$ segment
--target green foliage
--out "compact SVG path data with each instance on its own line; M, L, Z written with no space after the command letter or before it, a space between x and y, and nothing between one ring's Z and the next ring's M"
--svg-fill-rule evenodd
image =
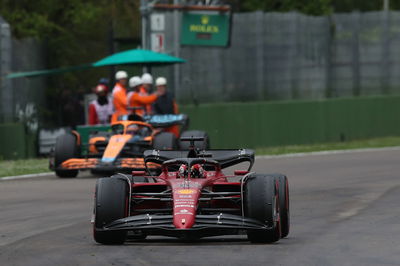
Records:
M383 7L383 0L375 1L355 0L334 0L332 4L333 7L335 12L351 12L356 10L360 11L364 11L381 10ZM392 4L394 2L400 2L391 0Z
M49 165L49 161L46 157L46 159L37 159L15 160L8 160L6 161L0 160L0 177L21 175L32 174L51 172L50 171L48 167Z
M325 151L340 150L360 149L373 148L396 147L400 147L400 137L395 136L393 137L387 137L367 139L358 140L343 142L322 143L306 145L276 146L278 147L261 147L256 149L256 155L276 155L296 153L304 153Z
M70 0L66 1L54 0L0 0L0 15L10 24L13 37L18 39L27 38L34 38L46 45L46 58L47 68L59 68L89 63L100 59L109 54L110 48L110 32L112 28L115 33L114 37L131 38L137 38L140 34L140 27L139 0ZM98 68L100 69L78 72L72 72L48 77L47 93L48 111L44 109L43 114L47 114L44 121L55 120L55 114L61 102L60 97L63 91L68 90L82 93L89 93L100 77L107 77L110 73L108 68ZM16 71L23 71L26 69L16 69ZM116 49L119 47L114 43Z
M371 1L361 0L244 0L236 1L232 0L226 2L237 4L240 11L248 11L261 10L269 12L274 11L282 12L293 11L297 11L311 15L324 15L333 12L351 12L357 10L362 12L371 11L382 10L384 0ZM400 0L389 0L391 10L396 10L400 9Z
M46 43L48 48L48 68L56 68L82 64L95 61L107 55L109 48L109 33L112 24L115 31L120 32L119 28L126 28L134 30L124 30L120 37L135 37L139 35L138 26L139 19L138 0L70 0L66 1L54 0L0 0L0 13L11 26L13 36L17 38L33 37ZM63 84L67 83L72 88L82 85L91 86L99 76L81 79L85 74L75 73L54 77L56 87L61 83L61 78Z
M12 21L14 36L19 37L33 37L39 39L44 35L48 35L49 33L58 29L57 25L48 20L48 18L44 15L35 13L31 14L24 10L15 10L17 11L11 12L4 16L7 21Z
M241 2L241 10L245 11L262 10L267 12L276 11L280 12L297 11L307 14L314 15L322 15L330 13L331 9L331 0L302 0L304 1L298 0L246 0Z

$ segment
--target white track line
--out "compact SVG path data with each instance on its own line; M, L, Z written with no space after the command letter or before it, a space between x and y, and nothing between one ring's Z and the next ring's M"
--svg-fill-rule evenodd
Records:
M15 176L0 177L0 181L12 180L23 179L34 178L43 177L52 176L55 174L52 172L47 172L43 173L31 174Z

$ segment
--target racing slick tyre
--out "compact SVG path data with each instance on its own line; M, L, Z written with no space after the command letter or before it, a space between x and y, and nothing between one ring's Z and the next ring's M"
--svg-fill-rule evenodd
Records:
M54 164L56 169L55 171L57 176L61 178L76 177L78 174L78 170L58 170L57 168L65 161L72 158L76 158L79 152L79 148L76 143L76 137L71 134L65 134L57 137L55 146L54 155Z
M99 230L111 222L126 217L128 214L128 186L126 181L118 178L107 178L99 178L96 184L94 214L95 219L93 231L94 240L99 243L108 245L119 244L123 244L126 238L126 231L103 231Z
M278 184L274 177L275 176L267 175L256 174L249 176L245 183L244 192L244 213L246 217L255 219L263 223L267 223L267 226L271 229L261 230L247 230L248 239L253 243L272 243L278 241L281 236L281 226L279 218L279 189Z
M190 131L186 131L181 134L181 137L203 137L204 139L204 141L196 141L194 142L195 148L202 150L205 150L210 148L210 140L208 135L206 132L197 130L192 130ZM180 141L179 145L181 150L189 150L190 144L190 142L188 141Z
M274 174L275 177L279 184L279 189L280 211L281 233L282 233L281 238L288 236L290 229L290 220L289 199L289 187L288 180L286 176L281 174Z
M120 178L125 179L125 176L129 178L130 182L135 183L149 183L149 179L143 176L123 175L125 174L114 174L116 175L112 175L111 178Z
M133 176L132 179L134 182L135 183L149 183L149 179L145 177L141 176Z
M153 144L153 148L159 150L176 150L177 148L177 140L174 134L173 134L169 132L160 132L162 133L158 134L154 137Z

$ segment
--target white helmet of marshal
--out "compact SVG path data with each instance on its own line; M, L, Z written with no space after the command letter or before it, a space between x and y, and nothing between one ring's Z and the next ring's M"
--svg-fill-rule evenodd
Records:
M142 82L142 84L153 84L153 79L152 75L148 73L144 73L141 78Z
M142 84L142 81L140 77L138 76L134 76L130 78L129 81L129 86L132 88L138 86Z
M158 86L167 85L167 81L166 78L162 77L158 77L156 80L156 86Z
M128 77L128 75L126 71L118 71L117 73L116 71L115 78L116 80L127 79Z

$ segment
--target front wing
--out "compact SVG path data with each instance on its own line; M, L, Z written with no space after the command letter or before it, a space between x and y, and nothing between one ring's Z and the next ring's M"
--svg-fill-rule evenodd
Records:
M86 170L111 171L119 170L120 171L142 170L146 170L145 164L143 158L117 158L114 162L110 163L106 163L101 161L101 159L97 158L73 158L65 161L56 169L61 170ZM148 163L146 168L159 168L160 166L154 163Z
M178 237L194 236L199 237L223 235L236 234L241 231L250 230L267 230L272 228L254 219L231 214L219 213L221 214L203 215L196 215L196 221L193 227L189 229L177 229L173 224L173 215L155 215L145 214L132 216L116 220L107 225L102 228L96 228L97 231L140 231L149 235L160 235Z

